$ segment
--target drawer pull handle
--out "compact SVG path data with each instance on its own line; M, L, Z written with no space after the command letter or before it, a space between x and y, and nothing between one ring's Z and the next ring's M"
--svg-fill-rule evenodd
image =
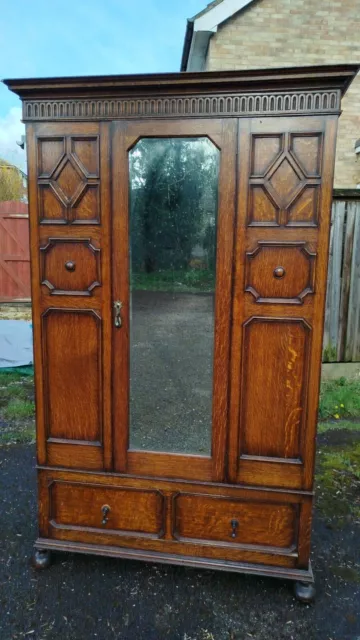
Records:
M70 260L70 261L65 262L65 267L68 271L73 272L74 272L76 267L76 263L75 262Z
M281 266L279 266L275 268L273 273L274 277L279 279L285 276L285 269Z
M233 519L232 521L231 519L231 526L232 530L231 537L234 538L237 536L237 530L239 526L239 524L238 520Z
M107 524L108 520L108 514L110 511L110 507L107 505L103 505L101 509L101 511L103 515L102 523L100 523L104 526Z
M116 328L121 328L122 324L121 312L122 306L123 306L121 301L115 301L113 305L114 307L114 324Z

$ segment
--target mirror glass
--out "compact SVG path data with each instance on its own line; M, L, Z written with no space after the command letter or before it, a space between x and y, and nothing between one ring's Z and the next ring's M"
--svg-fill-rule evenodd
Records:
M211 451L215 278L219 150L209 139L205 138L142 138L129 153L130 187L130 285L131 289L130 328L130 449L210 455Z

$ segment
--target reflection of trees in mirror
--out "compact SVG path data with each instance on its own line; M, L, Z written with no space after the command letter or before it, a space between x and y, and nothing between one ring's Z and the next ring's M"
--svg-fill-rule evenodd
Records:
M131 230L131 242L132 288L146 290L205 292L214 291L215 280L217 190L219 157L219 151L208 138L147 138L140 140L130 154Z

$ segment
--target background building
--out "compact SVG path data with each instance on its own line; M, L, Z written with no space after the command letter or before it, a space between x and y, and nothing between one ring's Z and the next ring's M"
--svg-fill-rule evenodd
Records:
M345 63L360 63L360 0L215 0L188 22L184 45L181 69L185 71L204 71L265 68ZM355 155L355 143L360 137L359 107L360 103L360 74L343 100L343 113L340 117L335 175L335 189L354 189L360 185L360 156Z

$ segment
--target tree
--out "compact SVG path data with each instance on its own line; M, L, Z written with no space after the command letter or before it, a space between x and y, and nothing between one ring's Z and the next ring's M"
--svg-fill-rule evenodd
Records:
M130 217L132 265L135 270L147 273L167 269L186 269L189 265L194 247L198 245L208 252L214 236L216 222L217 192L218 151L208 139L168 139L141 139L130 155L131 212ZM211 268L215 261L211 259Z
M24 184L24 177L20 170L7 161L0 158L0 201L19 200L24 200L26 193L26 187Z

